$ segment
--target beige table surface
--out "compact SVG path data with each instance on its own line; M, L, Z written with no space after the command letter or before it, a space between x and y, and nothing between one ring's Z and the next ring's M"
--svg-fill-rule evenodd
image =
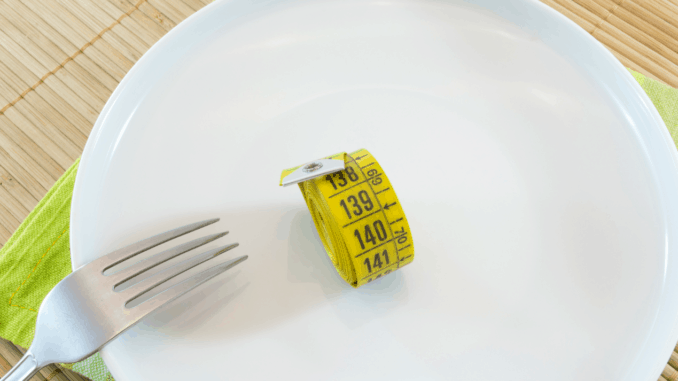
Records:
M94 122L109 96L133 64L161 37L188 16L208 4L212 0L0 0L0 246L4 244L32 209L59 177L81 154ZM672 86L678 87L678 0L541 0L577 23L605 45L626 66ZM20 358L21 349L0 338L0 377ZM49 366L32 380L84 380L80 376L57 366ZM674 351L659 380L678 380L678 353Z

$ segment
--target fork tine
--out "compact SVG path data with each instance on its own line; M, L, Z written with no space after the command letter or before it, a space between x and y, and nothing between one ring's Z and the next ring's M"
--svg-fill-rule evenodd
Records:
M217 222L219 221L219 217L186 225L151 237L137 242L112 252L92 262L93 267L103 267L101 270L102 272L132 257L159 245L176 238Z
M134 300L152 291L164 283L186 271L202 263L228 251L239 245L236 243L217 248L194 256L188 259L136 283L125 289L120 291L124 299L128 304Z
M224 232L206 236L205 236L177 246L154 255L114 274L110 275L115 287L119 286L122 282L132 281L140 275L142 275L147 271L177 256L204 245L222 237L229 233L227 232Z
M130 312L138 319L176 299L231 268L246 260L249 256L245 255L228 262L216 265L197 274L168 289L161 292L148 300L142 302L138 305L130 307Z

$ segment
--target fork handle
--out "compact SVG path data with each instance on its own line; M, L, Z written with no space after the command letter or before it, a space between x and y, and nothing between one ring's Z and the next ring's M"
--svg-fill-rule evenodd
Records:
M0 381L26 381L36 374L37 374L41 367L39 366L38 362L33 354L29 352L26 352L19 362L12 367L12 368Z

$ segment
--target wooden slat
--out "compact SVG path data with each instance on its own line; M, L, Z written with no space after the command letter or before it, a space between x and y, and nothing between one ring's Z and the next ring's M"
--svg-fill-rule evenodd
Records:
M0 186L0 198L3 202L0 206L4 206L11 217L16 220L16 227L22 221L26 218L30 211L23 205L9 192L7 188Z
M143 23L135 17L131 15L140 13L137 9L130 14L130 17L126 17L121 20L120 24L128 30L133 32L147 44L147 50L157 41L165 34L155 28L149 27L148 23Z
M63 1L59 3L63 8L72 13L85 25L92 30L97 31L101 31L107 29L112 25L116 25L106 34L110 36L115 36L117 40L126 42L128 46L132 48L137 54L141 54L149 48L150 44L145 43L136 33L132 33L124 27L119 27L120 23L103 12L97 12L98 7L89 7L86 9L74 1ZM124 16L122 14L119 18Z
M157 21L157 24L167 31L168 31L175 27L177 24L147 1L140 4L139 9L141 11L153 20Z
M88 119L75 109L72 103L69 103L66 99L67 94L58 94L52 90L49 86L39 86L32 92L25 96L26 99L32 99L37 96L43 101L55 109L66 118L69 123L80 132L85 139L89 135L93 122L88 121ZM80 139L72 138L73 141L79 144Z
M157 36L158 39L165 34L167 30L163 28L158 20L154 20L141 10L136 10L130 14L130 18L136 20L138 24L144 26L148 30L151 35Z
M141 39L146 46L145 49L147 49L159 39L165 33L153 35L149 31L147 27L138 24L134 19L128 17L124 17L125 13L118 8L107 2L94 3L90 1L80 0L76 0L79 6L85 11L92 15L92 18L98 20L108 26L117 22L120 18L120 24L124 26L125 30L125 35L129 35Z
M665 69L672 70L678 62L678 53L666 45L675 46L678 41L672 39L672 38L622 7L618 7L616 3L610 0L578 0L576 1L597 16L605 21L600 23L599 28L609 31L616 34L623 33L629 37L623 37L622 41L629 41L634 40L647 48L646 52L651 51L656 54L655 59L660 59L659 63L663 63Z
M7 242L11 236L11 232L15 230L16 230L16 226L5 226L4 224L0 223L0 239L2 239L2 242Z
M79 57L85 56L98 66L109 76L114 80L116 84L120 82L126 73L132 65L132 63L128 61L122 64L117 61L117 55L115 59L107 55L98 47L95 45L101 40L98 40L95 44L85 49L83 54L75 57L74 59L82 64Z
M110 91L105 88L93 75L85 70L76 62L72 60L66 63L61 70L56 70L53 76L60 79L70 88L77 93L83 95L81 98L98 112L103 106L110 95Z
M658 40L670 50L669 54L674 57L678 49L678 41L675 36L678 36L678 27L672 25L664 21L651 12L631 1L626 1L615 11L615 15L625 22L631 25L635 25L640 30L645 32L648 37ZM675 58L672 58L671 61L676 63Z
M36 199L41 199L46 194L48 187L43 186L36 178L36 174L31 172L31 168L30 165L26 165L27 169L16 160L0 145L0 162L6 171L7 171L9 180L14 180L26 190L26 195Z
M97 62L92 60L87 55L81 54L76 56L73 60L79 67L90 75L95 78L99 85L100 85L104 88L106 92L110 94L116 88L119 81L115 79L102 68Z
M12 365L9 361L7 361L4 357L0 356L0 375L5 374L11 369Z
M44 36L66 53L69 57L74 55L80 49L78 48L48 24L40 17L18 0L6 0L0 3L0 12L6 13L8 18L19 19L24 15L27 23L34 28L32 33ZM126 71L119 68L110 58L106 59L98 49L88 49L83 55L93 59L103 70L112 75L118 75L118 82Z
M678 5L676 2L668 1L634 1L632 2L647 10L642 14L652 14L654 19L661 20L664 22L658 22L657 25L660 28L666 28L665 31L669 34L675 36L673 33L678 25Z
M39 146L30 138L26 135L26 131L23 131L4 115L0 115L0 146L8 152L14 159L18 161L48 189L65 170Z
M205 5L199 0L180 0L184 5L190 8L192 12L195 12L202 8Z
M15 217L8 209L9 205L4 202L0 206L0 225L8 232L14 231L20 225L20 220ZM4 205L8 206L6 207Z
M171 4L169 0L149 0L146 2L158 9L164 15L176 24L177 24L182 20L189 14L188 11L184 13L181 8L187 8L186 6L176 9L175 4Z
M68 159L59 165L67 167L80 156L86 140L86 137L81 134L74 128L67 128L70 124L57 112L50 106L45 104L43 108L39 111L36 107L40 104L38 96L33 92L27 95L25 99L19 102L5 114L11 119L11 113L12 109L16 109L23 117L35 126L65 154ZM33 102L37 103L37 106L28 101L29 97Z
M8 18L17 19L23 19L35 28L40 35L45 37L57 46L69 56L76 52L79 47L68 39L63 32L69 32L58 28L54 28L49 23L19 0L4 0L0 5L0 9Z
M37 205L38 201L23 185L17 182L7 169L0 165L0 186L18 202L20 203L23 209L19 208L15 209L17 213L26 215ZM10 209L13 209L12 205L14 201L8 201L6 205L10 205ZM23 221L23 218L19 219Z
M122 11L122 13L127 13L138 7L138 5L144 2L145 1L131 0L110 0L106 2L116 7Z
M13 131L17 130L24 134L17 132L13 135L14 141L19 143L22 147L28 148L28 138L36 144L30 149L34 150L39 149L34 157L39 162L54 163L54 165L44 164L49 166L45 169L52 169L56 179L76 158L72 158L52 139L21 113L20 108L26 109L26 105L18 105L21 103L26 103L22 100L15 106L6 111L4 115L11 123L7 123L5 131ZM52 136L59 141L65 140L58 132L53 129L48 129ZM48 162L48 158L53 160ZM17 128L11 128L12 125Z
M631 68L642 73L647 73L652 77L673 86L678 86L678 53L671 48L678 45L678 35L667 34L666 31L672 31L675 27L657 16L651 17L647 7L642 15L634 15L630 10L636 9L641 6L633 1L624 1L619 6L619 1L609 0L542 0L547 4L569 17L609 48L625 58L627 63L635 63ZM672 8L678 10L678 5L668 6L664 4L662 9ZM656 1L642 2L643 6L651 3L657 5ZM652 20L652 23L645 20Z
M37 73L41 74L46 72L45 68L41 65L32 57L18 44L10 39L4 32L0 31L0 59L10 68L12 72L27 83L35 83L40 77Z
M27 0L24 4L51 25L63 32L76 46L85 46L91 42L87 40L79 33L84 33L91 36L94 33L83 24L79 19L56 3L52 1L44 2L48 7L42 7L38 5L33 1ZM107 61L98 66L103 68L112 66L120 61L116 54L110 54ZM73 90L77 90L81 88L81 84L77 83L78 79L76 76L69 85ZM94 54L97 55L109 53L111 49L95 49ZM126 71L131 64L123 60L122 65L117 64L118 67L122 67ZM80 52L76 50L71 57ZM59 69L56 64L53 69ZM92 39L100 37L94 35ZM92 95L89 93L86 98ZM75 67L73 69L77 70L79 68ZM96 109L98 107L92 106Z
M3 81L2 77L0 77L0 104L7 104L17 97L17 92L13 90L13 88L8 84Z
M27 20L21 17L16 11L6 4L2 3L2 12L0 12L0 24L2 28L11 32L12 38L20 42L33 44L54 60L58 61L62 61L72 54L72 47L69 47L65 50L61 49L56 43L39 31L33 23L38 19Z
M667 364L664 369L661 375L661 377L665 378L668 381L674 381L678 380L678 372Z
M21 106L27 109L21 112L28 117L30 113L33 118L40 119L45 126L45 130L56 130L63 134L63 138L58 135L52 139L60 145L70 156L75 158L79 157L86 142L88 134L79 130L67 117L68 108L55 108L62 100L54 100L55 106L48 102L35 91L31 91L24 97L24 107L20 101L16 106Z
M94 108L89 104L90 102L83 100L87 96L84 94L78 94L64 83L58 76L53 75L44 79L44 81L36 86L34 87L46 87L56 94L60 96L80 114L84 118L92 124L95 122L98 115L99 110Z

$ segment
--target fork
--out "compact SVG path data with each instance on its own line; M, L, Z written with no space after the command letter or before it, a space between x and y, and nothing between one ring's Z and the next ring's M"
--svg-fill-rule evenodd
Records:
M200 264L238 246L236 243L213 249L193 256L156 274L144 276L145 272L171 259L224 236L227 232L205 236L163 251L120 271L106 275L105 271L141 253L166 242L217 222L218 218L194 223L159 234L114 251L83 266L60 281L47 295L39 308L34 339L30 347L22 358L0 381L27 381L44 366L54 363L74 363L89 357L114 338L133 326L145 316L247 259L246 255L211 267L167 289L158 291L156 287Z

